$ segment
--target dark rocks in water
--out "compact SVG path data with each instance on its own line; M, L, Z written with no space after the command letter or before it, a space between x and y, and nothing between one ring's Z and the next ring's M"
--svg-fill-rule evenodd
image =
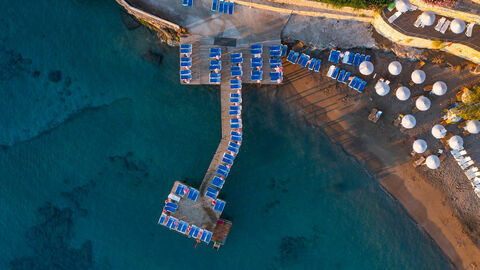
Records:
M280 260L284 263L290 261L296 261L298 258L300 254L305 253L303 252L307 249L308 243L308 239L305 237L294 237L288 236L282 238L279 249L280 249Z
M41 74L40 71L34 71L32 75L34 78L38 78L40 75Z
M143 55L143 59L150 62L160 65L161 64L163 59L163 55L160 53L155 52L151 50L149 50Z
M48 79L52 82L56 83L60 81L62 78L62 74L60 70L56 70L54 71L50 71L48 75Z
M123 10L121 10L121 20L128 30L133 30L141 26L141 24L134 16Z
M39 223L27 231L26 235L26 239L33 252L29 252L30 254L16 258L10 261L10 268L14 270L46 270L75 269L83 270L84 269L92 269L94 265L93 256L93 249L91 241L86 241L78 248L73 248L70 246L73 235L73 211L68 208L61 209L49 203L48 203L36 211L39 219Z

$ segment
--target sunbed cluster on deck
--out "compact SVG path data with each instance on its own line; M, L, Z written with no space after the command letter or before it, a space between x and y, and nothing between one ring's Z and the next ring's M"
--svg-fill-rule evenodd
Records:
M192 44L181 44L180 47L180 79L185 83L190 83L192 76L191 72L192 60L191 56L192 52Z
M478 167L474 166L474 162L471 157L467 155L467 152L463 147L459 149L454 149L450 151L453 156L467 177L471 182L470 182L473 188L476 195L480 198L480 172Z
M220 74L222 66L221 63L221 48L217 47L215 48L210 48L209 55L210 59L209 70L210 71L209 78L209 82L211 83L220 84L221 80L221 74Z
M252 56L251 61L251 69L252 67L251 76L251 80L260 83L263 79L263 69L262 71L263 65L263 60L262 56L263 50L263 45L261 44L252 44L250 47L250 52Z
M351 72L349 72L333 65L331 65L327 73L327 77L329 77L342 83L347 84L351 88L359 92L359 93L363 93L367 82L358 77L354 76L350 81L351 76Z
M235 5L233 1L221 0L213 0L212 2L211 11L216 12L228 14L232 15L234 12L234 5Z
M272 46L269 46L270 57L269 61L270 69L275 71L270 71L270 80L273 82L281 83L283 80L283 69L282 65L281 58L284 52L286 53L287 47L286 45L276 45Z
M158 221L158 224L162 225L172 230L176 230L178 232L193 238L197 239L197 241L202 241L208 244L212 237L212 232L205 229L201 229L193 224L191 224L184 220L177 218L172 215L176 212L179 207L179 202L182 200L190 200L194 202L198 199L199 191L193 188L178 182L177 182L173 189L171 189L175 191L169 194L168 198L165 203L162 213Z

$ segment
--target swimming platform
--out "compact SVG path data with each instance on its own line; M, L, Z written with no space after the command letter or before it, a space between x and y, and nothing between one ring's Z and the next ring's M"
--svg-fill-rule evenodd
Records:
M211 241L216 249L224 245L231 228L233 222L220 218L227 203L219 198L220 191L225 183L231 168L243 142L242 103L242 83L278 84L282 82L283 76L281 61L282 53L287 50L285 45L281 45L280 40L268 41L252 44L247 44L235 39L209 38L197 36L189 36L180 39L180 67L179 76L182 84L218 84L220 88L222 137L209 167L199 188L197 189L179 181L175 181L158 221L159 224L196 240L198 244L202 242L208 245Z

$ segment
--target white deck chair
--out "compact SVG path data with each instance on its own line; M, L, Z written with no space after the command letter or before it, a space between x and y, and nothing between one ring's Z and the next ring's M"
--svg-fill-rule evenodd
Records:
M472 36L473 28L475 24L475 22L471 22L473 23L469 23L466 29L466 33L465 31L467 37L471 37Z
M468 179L471 180L475 178L480 176L480 173L477 171L471 171L469 170L473 169L477 167L472 167L472 168L466 171L466 173L465 173Z
M442 27L446 20L446 18L445 17L441 17L443 18L439 19L437 24L434 29L437 31L440 31Z
M440 31L443 35L444 34L448 28L451 22L452 21L447 20L446 21L443 25Z
M349 57L350 53L351 52L347 51L344 53L344 56L342 60L343 65L344 64L347 64L348 62Z
M414 22L414 26L418 28L419 27L421 26L421 18L422 17L418 16L416 21Z
M398 11L397 12L393 14L393 15L389 17L388 21L389 23L393 23L402 13Z
M467 162L462 165L461 168L464 170L473 165L474 165L474 161L471 160Z
M466 155L467 153L467 151L465 150L460 150L459 154L460 153L462 155Z
M331 65L329 68L329 69L327 73L327 77L331 77L333 73L333 72L335 69L335 65Z

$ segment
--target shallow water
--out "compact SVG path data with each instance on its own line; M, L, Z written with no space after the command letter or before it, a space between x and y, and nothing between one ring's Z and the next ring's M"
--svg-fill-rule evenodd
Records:
M0 173L2 180L0 189L0 269L213 269L445 269L449 266L435 245L417 227L401 207L380 188L378 184L319 131L300 123L272 99L267 98L255 89L244 89L244 143L221 195L228 203L223 215L234 223L226 244L218 252L204 245L194 248L194 241L156 224L164 200L174 180L181 179L194 186L200 183L220 139L220 110L218 89L213 87L181 86L178 82L178 50L159 45L152 33L142 27L130 31L122 22L121 10L112 0L26 1L0 1L0 90L3 97L0 102L0 124L3 128L0 134Z

